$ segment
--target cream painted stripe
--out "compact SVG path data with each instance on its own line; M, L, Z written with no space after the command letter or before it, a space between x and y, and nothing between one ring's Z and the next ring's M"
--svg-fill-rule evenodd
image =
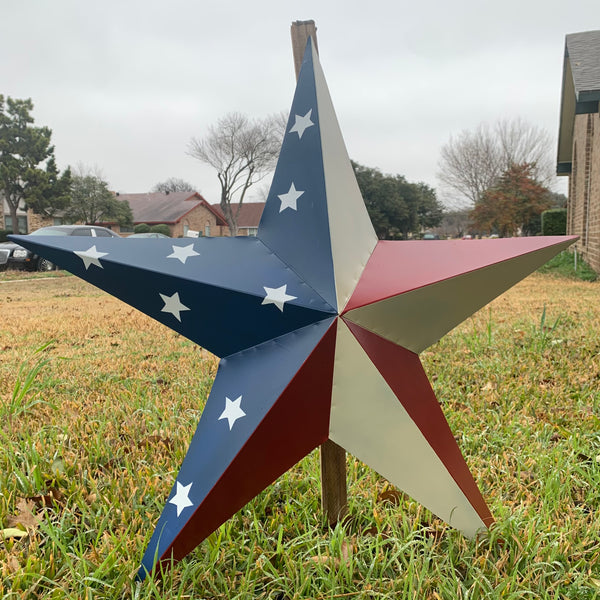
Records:
M342 320L338 319L329 438L364 462L442 519L468 536L472 536L485 525L391 389Z
M556 245L513 258L407 292L352 310L345 314L346 319L395 343L418 354L434 343L456 326L553 257L557 252Z
M377 238L366 209L352 168L317 54L313 44L313 53L315 80L320 128L332 253L338 310L342 310L350 297L377 242Z

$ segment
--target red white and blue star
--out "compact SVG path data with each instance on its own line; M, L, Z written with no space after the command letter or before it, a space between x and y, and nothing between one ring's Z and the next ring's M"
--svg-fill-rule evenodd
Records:
M77 237L51 238L15 236L19 243L155 318L221 358L217 375L196 431L142 561L141 579L159 563L180 560L241 507L307 454L330 438L450 524L471 536L493 520L451 432L417 355L470 315L570 244L575 238L543 237L469 241L403 242L378 241L360 195L314 46L309 40L271 190L256 237L185 240L94 239L94 244Z

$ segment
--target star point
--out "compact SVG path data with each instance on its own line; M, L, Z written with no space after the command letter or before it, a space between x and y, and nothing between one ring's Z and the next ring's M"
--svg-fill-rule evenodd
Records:
M161 311L172 314L177 320L181 322L181 317L180 313L183 311L187 311L191 310L190 308L181 303L178 292L175 292L171 297L161 293L159 294L165 304Z
M189 245L185 246L172 245L173 252L166 257L169 258L173 258L179 260L182 264L186 264L186 260L191 257L195 256L199 256L201 254L194 250L194 243Z
M305 193L302 191L296 190L294 182L292 182L289 191L285 194L278 195L279 200L280 198L281 203L279 211L280 213L289 208L297 212L297 200Z
M218 420L227 419L230 431L232 430L233 426L237 420L246 416L246 414L241 408L241 404L242 396L240 396L233 401L226 397L226 405L224 410L221 414Z
M277 288L271 288L263 285L266 295L261 304L263 305L272 304L276 305L279 310L283 312L285 303L292 300L297 299L297 297L287 294L287 283Z
M315 125L311 120L312 108L303 116L295 114L295 123L289 131L289 133L297 132L299 139L301 139L306 129Z
M193 482L189 483L190 484L184 486L178 480L176 483L176 493L168 502L175 505L177 509L177 517L179 517L184 509L193 505L189 498L189 493Z
M74 251L75 254L82 259L85 269L88 270L91 265L94 265L102 269L103 269L103 265L101 264L99 259L109 254L107 253L98 251L94 244L92 247L85 251Z

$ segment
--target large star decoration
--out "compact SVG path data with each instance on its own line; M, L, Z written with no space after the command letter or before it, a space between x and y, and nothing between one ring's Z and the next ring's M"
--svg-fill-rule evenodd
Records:
M275 175L256 237L200 238L194 241L94 239L94 247L82 237L14 237L19 243L132 305L221 357L218 372L194 437L142 561L139 577L143 578L161 562L178 561L268 485L328 438L359 458L452 526L471 536L493 520L449 428L417 355L470 315L571 243L575 238L544 237L467 241L377 241L356 182L313 44L308 43Z

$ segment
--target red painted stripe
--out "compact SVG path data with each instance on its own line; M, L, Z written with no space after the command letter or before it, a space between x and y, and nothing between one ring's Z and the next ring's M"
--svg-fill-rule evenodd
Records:
M316 447L328 439L337 322L335 320L331 326L271 409L205 499L197 508L182 530L160 558L167 567L172 556L177 561L182 559L202 541L258 494Z
M344 319L344 321L386 381L414 422L418 427L486 526L490 525L494 520L461 453L437 400L417 354L403 348L355 324Z

